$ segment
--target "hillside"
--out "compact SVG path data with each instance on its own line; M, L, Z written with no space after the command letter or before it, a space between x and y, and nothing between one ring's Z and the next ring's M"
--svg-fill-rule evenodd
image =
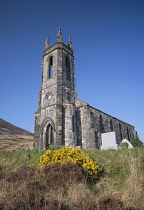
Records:
M4 134L11 135L20 135L33 136L33 133L30 132L16 126L0 118L0 135L6 135Z
M13 150L17 149L22 146L30 145L30 147L32 146L33 138L33 133L32 133L14 125L0 118L0 148L2 151L5 150Z
M21 209L28 209L35 210L33 209L66 210L144 210L144 148L113 150L98 150L84 151L103 168L103 172L98 180L96 181L89 179L86 173L78 166L68 163L60 165L60 163L52 164L45 167L40 167L39 164L40 157L45 153L45 155L49 151L40 151L35 149L31 150L20 150L16 152L0 152L0 210Z

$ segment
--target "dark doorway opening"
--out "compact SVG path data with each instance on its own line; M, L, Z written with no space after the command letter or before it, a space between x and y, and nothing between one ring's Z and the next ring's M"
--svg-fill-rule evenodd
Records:
M46 149L50 144L54 144L54 139L53 128L51 124L49 124L46 130Z

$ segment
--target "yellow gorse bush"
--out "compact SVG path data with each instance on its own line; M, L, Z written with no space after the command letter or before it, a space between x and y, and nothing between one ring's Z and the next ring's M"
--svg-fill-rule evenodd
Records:
M98 178L100 170L101 172L102 170L102 168L98 165L96 161L94 161L85 153L81 150L82 149L76 148L65 147L58 150L54 150L53 153L51 150L47 150L45 153L45 154L40 157L40 166L43 167L54 163L59 162L62 164L66 163L67 162L71 162L75 164L78 164L79 166L84 168L89 174L90 175L94 177L94 178Z

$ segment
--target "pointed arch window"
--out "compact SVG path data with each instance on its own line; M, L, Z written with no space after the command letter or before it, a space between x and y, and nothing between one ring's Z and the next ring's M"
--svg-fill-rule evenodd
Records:
M128 141L130 141L130 139L129 128L127 126L127 133Z
M100 115L100 132L102 133L106 132L104 130L104 127L102 115Z
M68 57L66 57L66 79L70 81L70 63Z
M119 124L119 128L120 136L120 140L122 140L122 130L120 122Z
M110 123L110 128L111 132L114 131L113 127L113 123L111 118Z
M49 78L52 78L53 70L53 57L51 55L49 62Z

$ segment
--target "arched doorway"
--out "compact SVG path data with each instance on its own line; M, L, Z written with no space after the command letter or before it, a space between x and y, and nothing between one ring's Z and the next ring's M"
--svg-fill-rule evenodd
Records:
M46 117L43 121L41 125L40 132L40 149L48 148L49 145L52 144L54 145L55 143L55 135L56 135L55 131L55 127L54 123L52 119L48 117Z
M54 144L54 133L53 128L51 124L48 124L45 135L46 135L45 147L47 148L49 145L50 144Z

